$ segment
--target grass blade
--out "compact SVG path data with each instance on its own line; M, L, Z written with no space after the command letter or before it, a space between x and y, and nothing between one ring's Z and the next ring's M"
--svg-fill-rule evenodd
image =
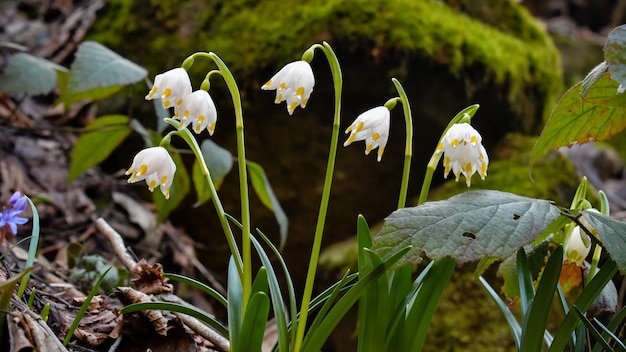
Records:
M215 299L223 306L227 308L228 304L227 300L217 291L211 287L197 280L181 275L173 273L164 273L163 276L171 280L175 281L194 287L207 294Z
M502 312L508 324L511 329L517 350L519 351L521 347L521 337L522 331L521 327L519 323L504 301L500 297L498 294L484 278L480 275L479 281L483 287L498 306Z
M36 207L30 198L26 197L31 207L32 213L32 224L31 239L29 247L28 255L26 263L26 267L32 266L38 249L40 228L38 212ZM30 270L25 275L18 289L17 296L21 299L26 288L30 275Z

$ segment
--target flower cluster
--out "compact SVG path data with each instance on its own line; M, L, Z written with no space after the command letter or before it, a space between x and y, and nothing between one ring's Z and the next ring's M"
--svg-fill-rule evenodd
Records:
M442 139L436 148L436 152L444 154L443 165L444 163L444 177L447 177L451 170L455 176L455 181L459 182L460 174L464 175L468 188L471 184L471 178L476 171L480 176L483 181L486 177L489 160L485 149L482 144L482 137L469 123L459 123L451 126Z
M181 121L180 129L186 128L190 124L192 124L194 132L198 134L206 128L211 136L213 134L217 120L217 113L215 105L208 92L202 90L192 91L190 79L186 70L182 68L176 68L155 76L155 83L152 88L145 98L146 100L161 99L163 108L174 107L174 118Z
M0 228L2 232L4 238L5 229L9 229L13 235L17 235L17 225L21 225L25 224L29 220L26 218L20 217L20 215L25 209L28 201L26 196L17 191L11 197L8 204L2 211L0 214Z
M174 162L166 149L160 146L143 149L134 158L131 167L126 171L126 175L130 175L128 182L133 183L145 180L151 193L158 185L166 199L169 199L171 186L173 181L176 170L176 166Z

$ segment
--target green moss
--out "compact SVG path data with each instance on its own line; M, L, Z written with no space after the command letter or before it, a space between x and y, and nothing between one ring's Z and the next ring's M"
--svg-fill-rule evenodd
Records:
M215 1L210 5L198 0L182 0L167 2L152 0L110 0L106 13L96 24L91 38L136 57L135 61L158 65L152 70L163 71L169 66L178 65L183 58L198 50L215 51L227 62L238 77L249 75L263 68L274 68L297 58L310 44L325 40L345 47L335 49L350 50L350 46L361 46L375 52L423 57L448 66L451 73L460 76L471 70L473 84L481 84L480 80L502 83L509 87L508 95L512 100L530 85L538 87L539 94L560 93L561 84L559 56L552 42L525 9L513 1L485 0L479 5L472 5L472 1L450 1L446 4L436 0L392 0L383 2L371 0L336 0L323 2L312 0L304 0L286 7L284 1L273 0L259 1Z

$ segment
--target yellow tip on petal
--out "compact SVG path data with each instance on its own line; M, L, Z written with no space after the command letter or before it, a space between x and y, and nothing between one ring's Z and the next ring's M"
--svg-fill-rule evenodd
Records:
M162 104L164 108L169 108L170 106L170 101L168 100L163 100Z
M277 94L275 101L276 104L280 103L283 99L283 98L282 94Z
M483 162L481 165L481 169L480 174L482 179L484 180L487 174L487 164Z
M365 153L366 155L370 153L373 148L373 144L370 144L366 146L366 150Z
M279 86L279 89L284 89L286 88L286 84L285 82L281 82Z
M304 108L305 108L308 102L308 99L303 99L301 103L301 107Z
M353 128L351 124L349 127L348 125L348 127L345 131L346 134L350 132L352 129Z
M208 130L211 136L212 135L213 135L216 125L216 122L212 122L214 123L211 123L208 129Z
M376 141L380 138L380 134L378 133L374 133L372 136L372 140L375 141Z
M474 135L471 137L470 144L474 146L477 145L478 141L477 142L477 137L478 136Z
M148 186L149 190L152 191L153 191L156 186L157 186L156 181L157 180L151 180Z
M165 185L166 184L168 179L167 175L166 175L162 177L161 180L161 185Z
M467 187L470 187L471 185L471 176L466 176L465 179L466 179L466 183Z
M458 139L453 139L451 142L451 146L453 147L457 147L459 143Z
M167 187L165 192L164 195L166 199L169 199L170 195L170 187Z
M206 119L205 118L203 115L199 115L201 116L198 116L197 121L201 123L202 122Z
M183 99L179 99L176 103L176 104L179 108L182 104L183 102Z
M269 80L260 88L262 89L266 89L271 85L272 81L270 80Z
M354 133L350 135L348 139L345 143L345 145L349 145L350 144L356 140L356 133L355 135Z
M358 123L356 127L356 132L360 132L363 128L364 124L362 121Z
M383 147L379 147L378 156L377 162L378 161L379 163L381 159L384 151L384 148Z
M290 107L288 109L290 113L292 113L298 105L298 103L296 102L292 102L289 106Z
M162 98L167 98L171 93L171 89L169 88L167 88L163 91Z
M436 148L436 153L441 153L443 150L443 143L441 142L439 142Z
M301 98L304 93L304 87L298 87L296 90L295 95L299 98Z
M144 174L148 171L148 166L146 164L142 164L139 168L137 172L136 171L136 175L140 176Z
M189 110L185 110L183 114L183 119L185 119L189 118L190 113Z
M194 129L196 133L200 133L201 131L201 125L198 124L194 126Z

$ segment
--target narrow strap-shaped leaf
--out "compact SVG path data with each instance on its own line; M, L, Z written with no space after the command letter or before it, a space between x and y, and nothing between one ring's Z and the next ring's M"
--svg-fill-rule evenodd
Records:
M365 254L359 249L364 248L372 248L372 242L370 230L365 218L359 214L357 218L357 242L359 250L358 252L358 256L359 272L362 272L364 268L362 266L365 262Z
M263 292L257 292L253 293L248 304L242 326L241 331L241 340L239 344L240 348L239 351L260 352L270 307L269 297Z
M587 328L589 332L593 335L596 340L596 343L600 344L606 351L614 351L609 344L600 333L596 328L592 322L586 317L584 313L579 310L576 306L572 306L573 309L577 314Z
M28 256L26 262L26 267L29 267L33 265L37 252L39 242L40 234L40 228L39 217L37 209L35 205L30 198L27 197L32 213L32 221L31 240L29 246ZM26 272L18 288L17 296L21 298L25 290L29 280L30 276L30 271L26 271Z
M534 289L532 275L526 254L524 248L520 248L517 253L517 268L518 280L520 291L520 301L523 315L526 315L529 307L530 303L534 297Z
M163 276L171 280L183 283L198 289L203 292L207 294L215 299L223 306L227 308L228 304L227 300L217 291L211 287L197 280L181 275L173 273L164 273Z
M431 261L420 273L411 286L409 291L404 296L402 300L396 307L392 314L393 318L388 327L384 350L391 350L390 347L391 343L396 339L396 331L402 331L406 322L406 310L409 304L415 301L415 297L421 288L424 280L436 262Z
M252 285L252 289L251 291L252 293L257 292L263 292L267 294L268 294L269 290L268 289L268 284L267 269L264 267L259 268L259 269Z
M601 323L598 319L594 318L593 321L602 331L605 335L613 340L617 346L616 351L626 351L626 346L623 341L621 341L619 337L618 337L607 327Z
M434 264L433 268L429 271L424 280L415 300L408 313L407 324L405 324L402 339L407 342L406 346L411 346L409 351L421 351L425 342L429 326L431 322L444 289L447 285L456 266L456 261L449 257L447 257Z
M324 301L324 303L311 324L308 331L315 331L322 322L342 292L341 288L345 286L349 281L348 277L346 273L339 282L330 293ZM309 312L313 311L310 307Z
M626 317L626 306L624 306L611 320L606 326L607 331L615 331ZM597 345L593 350L593 352L601 352L601 346ZM622 346L624 344L616 338L614 338L618 343L618 340Z
M386 272L371 284L367 288L362 296L359 300L358 321L358 326L359 336L358 340L357 351L361 352L372 351L380 351L383 349L385 332L390 316L389 315L393 309L388 290L388 280L389 276ZM368 249L361 247L358 251L363 253L364 258L364 262L359 273L360 278L364 276L378 265L382 264L382 260L373 252L366 252Z
M568 314L569 310L569 306L565 296L562 290L561 285L558 285L557 290L557 296L558 294L560 304L564 315ZM573 332L571 335L571 344L573 347L576 343L576 333ZM552 342L549 342L551 343L547 345L550 346Z
M361 296L366 288L386 271L390 266L394 264L403 256L407 253L410 247L406 247L390 257L382 264L377 267L370 273L359 281L345 293L341 299L336 303L316 329L310 329L304 340L303 345L302 352L318 352L339 322L348 311Z
M193 317L208 325L218 333L225 338L228 338L229 334L228 329L214 318L203 311L191 305L171 302L141 302L131 304L124 307L120 310L121 314L136 312L146 310L165 310L185 314ZM231 346L232 348L232 341Z
M589 283L581 293L574 303L581 311L586 312L607 283L618 272L617 264L612 260L608 260L600 270ZM570 335L579 324L580 320L577 314L570 310L564 319L556 333L548 352L558 352L563 351L570 339Z
M285 302L283 301L281 289L275 271L269 258L255 237L251 236L252 243L255 247L263 265L264 265L267 271L267 277L270 295L272 302L277 330L278 335L277 344L279 351L289 351L289 332L287 327L285 307Z
M559 245L550 256L539 281L536 294L529 307L527 312L525 313L522 332L521 349L522 352L533 352L540 351L543 341L551 305L553 301L560 275L563 259L563 248Z
M521 334L522 330L520 325L516 318L505 303L487 281L487 280L480 276L479 281L483 287L498 306L502 312L512 332L513 336L516 346L517 350L520 350L521 344Z
M228 305L228 315L229 337L231 344L231 349L234 351L239 351L239 344L241 341L241 329L243 317L243 289L241 279L233 257L230 257L228 269L228 283L227 296L229 304Z

